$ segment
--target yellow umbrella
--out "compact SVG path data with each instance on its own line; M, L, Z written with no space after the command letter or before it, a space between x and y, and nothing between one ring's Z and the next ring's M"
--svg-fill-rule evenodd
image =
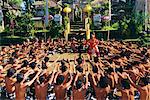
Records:
M92 7L88 4L87 4L84 9L84 12L88 12L92 11Z
M68 13L72 12L71 11L71 8L67 7L66 6L63 10L63 12Z

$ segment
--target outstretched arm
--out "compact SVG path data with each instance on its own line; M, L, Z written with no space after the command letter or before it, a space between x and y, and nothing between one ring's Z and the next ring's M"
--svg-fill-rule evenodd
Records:
M54 79L54 83L56 83L56 80L59 74L60 74L60 70L59 72L57 72Z
M28 71L24 74L24 79L22 80L20 84L23 84L25 80L26 80L29 75L34 73L34 71L32 69Z
M77 64L77 60L76 62L77 59L75 55L74 60L74 64Z
M64 88L70 87L68 86L71 85L73 78L72 74L70 72L70 77L71 77L70 81L64 85Z
M97 85L96 81L93 74L92 76L93 82L96 87Z
M41 72L40 70L36 75L31 81L27 82L26 82L24 86L29 86L34 82Z
M86 76L86 82L85 87L87 90L88 86L88 77L89 73L87 71Z
M54 77L55 72L53 71L52 75L49 81L47 82L50 84L52 84Z
M20 69L16 71L16 72L12 77L16 76L18 73L21 73L19 72L23 70L23 68Z
M139 90L141 90L141 87L136 85L132 80L128 74L127 76L132 86Z
M74 81L74 85L75 85L77 80L78 80L79 72L77 70L77 74Z

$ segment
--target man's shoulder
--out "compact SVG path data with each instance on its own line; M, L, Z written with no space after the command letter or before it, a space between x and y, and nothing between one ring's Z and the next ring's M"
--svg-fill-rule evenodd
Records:
M54 87L57 91L57 88L60 92L62 89L65 89L64 86L58 85L54 85Z

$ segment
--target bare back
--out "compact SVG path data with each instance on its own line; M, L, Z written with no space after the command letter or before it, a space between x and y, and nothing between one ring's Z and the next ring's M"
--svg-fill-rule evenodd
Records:
M148 87L149 86L145 86L143 87L139 90L140 94L140 100L150 100L148 99L149 95L148 92L149 94Z
M65 100L65 95L66 91L64 87L59 85L55 85L54 89L56 97L56 100Z
M126 89L125 90L121 90L122 95L121 100L130 100L130 90Z
M7 93L13 93L15 89L13 80L8 77L5 77L5 80Z
M25 100L26 89L27 87L22 85L22 87L20 83L15 83L15 88L16 100Z
M84 99L86 95L86 89L82 89L81 91L79 90L73 89L73 100L84 100Z
M48 85L49 84L44 84L38 85L36 82L35 84L35 93L37 100L46 100L47 93Z
M95 86L94 85L94 89L96 94L96 99L99 100L106 100L107 95L110 91L110 86L109 86L105 88L99 88Z

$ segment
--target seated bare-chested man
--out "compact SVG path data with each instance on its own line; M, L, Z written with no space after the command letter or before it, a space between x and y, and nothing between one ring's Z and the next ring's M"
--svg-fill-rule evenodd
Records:
M32 72L28 72L24 77L24 74L22 73L17 74L17 82L15 84L15 88L16 100L25 100L26 95L25 97L27 86L30 86L38 76L39 75L41 71L39 71L36 75L31 81L27 82L25 82L26 78L31 74L33 74L33 71L30 71Z
M37 100L46 100L48 87L48 84L52 84L52 80L53 82L55 72L53 72L50 79L49 78L47 82L46 77L46 75L42 75L39 77L39 81L38 82L36 81L34 85L35 87L35 93Z
M108 80L106 76L103 75L105 74L102 74L99 80L99 81L96 82L94 76L92 75L93 82L94 84L93 83L94 90L96 94L96 99L99 100L106 100L107 96L110 91L110 87L108 83Z
M65 100L66 91L66 87L67 89L69 85L70 86L73 78L71 74L70 75L71 78L70 78L69 82L63 84L64 78L64 76L62 75L58 75L61 73L59 72L58 72L55 77L54 82L55 83L56 83L54 86L55 96L56 94L56 100Z
M149 90L149 85L148 78L146 77L141 77L139 83L138 87L132 80L129 76L128 74L128 77L131 83L140 93L140 100L149 100L149 95L150 97Z
M121 91L122 95L121 98L124 100L129 99L130 100L134 100L134 90L135 90L132 86L132 84L131 86L129 80L127 76L128 74L122 70L123 71L118 71L117 74L118 72L119 80L118 78L119 82L119 85L121 85L117 88Z
M12 76L15 74L16 70L12 68L11 68L7 71L7 75L5 76L5 80L6 88L8 99L12 100L15 99L15 92L14 94L15 89L14 84L16 81Z
M86 81L85 86L82 80L78 79L79 72L78 74L78 71L74 81L75 86L73 86L73 100L84 100L86 96L86 91L88 87L88 73L86 73Z

